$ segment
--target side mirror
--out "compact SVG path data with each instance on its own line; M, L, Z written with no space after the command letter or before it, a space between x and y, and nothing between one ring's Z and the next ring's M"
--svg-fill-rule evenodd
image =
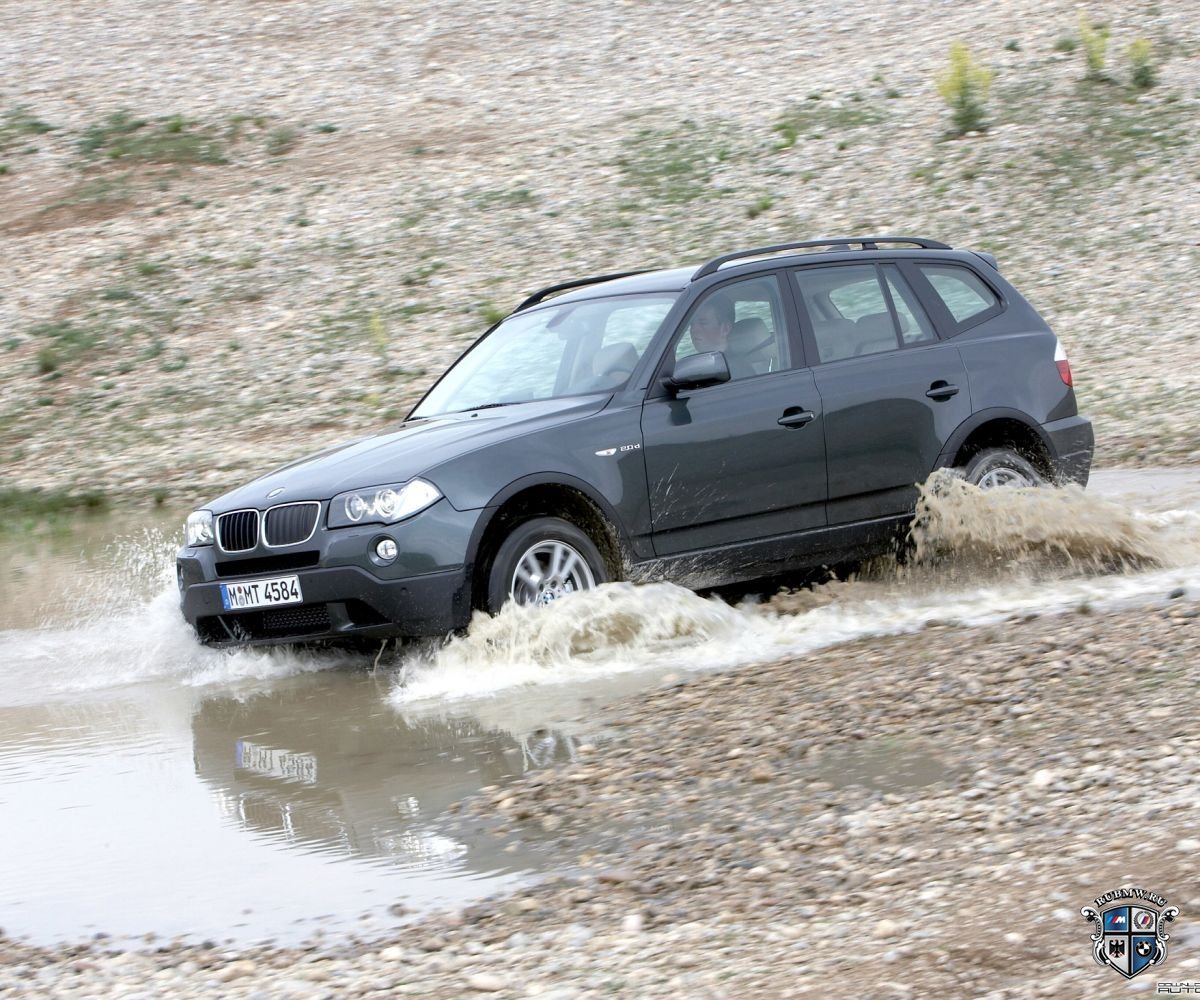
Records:
M674 392L690 389L696 389L729 381L731 377L725 356L720 350L687 356L677 361L671 374L661 379L665 387Z

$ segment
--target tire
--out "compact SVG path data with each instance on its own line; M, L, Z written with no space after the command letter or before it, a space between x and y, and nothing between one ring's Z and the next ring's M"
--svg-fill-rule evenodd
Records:
M553 517L541 517L518 524L500 546L490 566L486 608L495 615L510 599L527 606L548 604L568 594L588 590L609 579L605 562L593 541L580 529L566 520ZM550 576L557 559L558 574Z
M1046 485L1046 480L1027 460L1014 451L1006 448L988 448L972 457L963 470L963 476L967 481L983 490L1005 487L1037 487Z

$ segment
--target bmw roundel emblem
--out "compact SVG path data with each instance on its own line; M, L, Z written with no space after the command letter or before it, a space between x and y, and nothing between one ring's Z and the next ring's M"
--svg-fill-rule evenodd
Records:
M267 499L273 498L279 495L283 492L283 488L281 487L272 490L266 495Z

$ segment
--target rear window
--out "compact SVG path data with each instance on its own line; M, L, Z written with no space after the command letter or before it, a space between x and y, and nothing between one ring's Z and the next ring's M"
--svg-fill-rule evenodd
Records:
M960 324L1000 306L1000 301L990 287L969 268L950 265L918 264L919 268L953 317Z

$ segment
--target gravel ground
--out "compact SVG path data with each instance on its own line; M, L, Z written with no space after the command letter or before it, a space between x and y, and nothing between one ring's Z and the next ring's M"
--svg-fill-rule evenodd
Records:
M1017 620L978 629L934 625L915 635L856 643L799 659L684 680L670 678L658 690L610 706L601 716L612 741L582 750L583 759L468 800L458 814L462 832L536 843L578 858L572 869L537 886L411 926L391 940L296 949L169 946L113 953L100 942L43 951L6 940L0 948L0 990L47 997L116 996L342 997L409 995L760 997L857 995L997 997L1116 993L1121 980L1093 963L1081 907L1106 890L1133 884L1161 893L1181 909L1165 969L1136 980L1200 978L1200 826L1195 795L1200 749L1188 711L1199 676L1195 653L1200 604L1177 598L1155 609Z
M1200 33L1191 3L1089 6L1111 29L1106 82L1084 83L1076 8L1069 0L890 4L888 16L827 1L720 5L701 11L668 3L388 3L366 0L261 5L244 0L42 3L0 5L0 469L6 486L196 502L278 462L398 420L444 365L529 288L584 273L699 260L730 248L833 233L915 232L998 252L1004 269L1055 325L1072 355L1082 406L1095 417L1102 464L1196 462L1200 382L1193 294L1200 214L1196 160ZM935 90L952 40L963 40L994 73L987 132L947 142L948 115ZM1140 95L1129 89L1126 49L1138 37L1151 39L1160 83Z

